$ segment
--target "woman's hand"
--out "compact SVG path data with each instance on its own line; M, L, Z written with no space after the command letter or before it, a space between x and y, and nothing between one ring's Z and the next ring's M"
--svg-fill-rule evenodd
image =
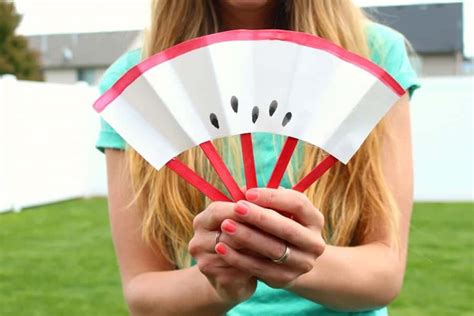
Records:
M239 270L254 276L273 287L280 288L289 288L299 276L312 270L314 262L324 251L325 245L321 232L324 222L323 215L312 204L304 194L290 189L277 189L259 188L246 191L247 201L240 201L236 203L228 203L219 211L229 213L232 207L234 212L221 223L221 228L226 238L221 239L217 246L216 250L224 262ZM283 264L274 263L271 259L276 260L284 255L287 245L291 251L287 259ZM250 250L260 256L251 255L238 250L234 245ZM292 218L285 217L282 213Z
M235 203L225 202L213 202L203 211L196 216L193 222L194 231L194 235L189 244L188 251L196 259L198 268L207 278L218 294L225 303L233 304L237 304L249 298L255 292L256 286L256 278L243 270L230 266L221 256L216 253L222 250L222 246L216 245L216 238L222 223L227 218L236 218L234 211ZM241 247L235 242L222 233L219 238L219 241L223 241L228 245L232 245L233 249L240 249Z

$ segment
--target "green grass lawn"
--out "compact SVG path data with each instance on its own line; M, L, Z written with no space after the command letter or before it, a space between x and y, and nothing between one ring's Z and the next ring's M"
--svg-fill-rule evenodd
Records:
M24 211L20 213L9 213L0 215L0 315L127 315L126 308L123 302L116 263L111 242L106 209L106 202L103 198L65 202ZM473 298L474 205L466 203L426 204L415 205L411 235L408 270L402 295L390 306L390 315L474 315Z

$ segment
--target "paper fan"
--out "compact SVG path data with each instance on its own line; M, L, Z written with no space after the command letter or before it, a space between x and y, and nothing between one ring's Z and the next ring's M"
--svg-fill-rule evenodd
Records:
M256 187L256 181L251 132L266 132L288 136L267 186L275 188L279 185L298 140L302 140L323 149L329 155L292 188L302 192L337 161L347 163L377 123L405 91L388 73L368 60L321 38L303 33L278 30L236 30L199 37L179 44L146 59L128 71L94 103L94 108L124 139L132 147L157 169L166 165L213 200L231 200L174 157L192 147L200 145L234 200L244 199L244 196L212 144L211 140L232 135L241 135L241 141L247 187Z

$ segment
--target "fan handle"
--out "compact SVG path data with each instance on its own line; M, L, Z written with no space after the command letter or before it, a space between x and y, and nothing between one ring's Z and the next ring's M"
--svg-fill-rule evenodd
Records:
M274 169L267 185L268 188L278 188L278 187L290 161L298 142L298 139L291 137L287 137L287 138L276 163ZM331 155L328 155L318 164L305 176L296 184L291 189L301 192L303 192L316 181L338 161L336 158Z
M231 201L228 197L196 173L177 158L173 158L165 165L213 201ZM206 155L228 189L234 199L245 199L244 195L233 178L219 154L211 142L206 142L200 145ZM278 159L273 171L267 187L274 188L278 187L297 144L298 140L292 137L288 137ZM328 154L324 159L296 184L291 188L296 191L303 192L311 185L315 182L338 161L334 156ZM253 151L251 134L241 134L241 140L244 163L245 173L247 181L247 188L256 187L256 177Z
M225 201L230 202L231 200L225 195L220 191L196 173L185 164L178 159L174 158L167 162L166 164L167 167L172 170L176 173L186 181L197 189L213 201Z
M257 181L256 174L254 157L253 148L252 137L251 133L245 133L240 135L242 153L243 163L246 181L246 188L249 189L257 187Z
M304 192L307 188L315 182L338 161L336 158L331 155L327 155L324 159L296 184L292 188L292 189L300 192Z
M214 146L211 141L207 141L199 145L209 160L211 164L219 176L235 202L236 201L241 200L245 200L245 197L234 178L232 176L230 172Z
M281 180L286 170L298 142L298 139L291 137L287 137L287 138L272 172L271 176L267 184L267 188L278 188L281 182Z

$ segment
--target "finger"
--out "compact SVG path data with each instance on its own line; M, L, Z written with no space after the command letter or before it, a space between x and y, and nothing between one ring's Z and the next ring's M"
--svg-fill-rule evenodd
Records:
M214 248L218 241L219 242L223 242L229 245L234 249L237 250L242 253L256 257L262 258L266 258L264 256L250 249L246 248L242 245L235 239L233 238L229 235L224 232L222 232L217 241L217 237L216 239L217 242L212 246L212 252L215 252Z
M323 218L322 214L320 213L303 193L294 190L281 188L277 189L265 188L254 188L246 191L246 196L247 200L255 204L257 204L263 207L287 213L291 215L304 224L322 224Z
M207 253L200 255L196 260L196 264L198 268L203 274L208 275L215 275L219 273L223 269L235 268L228 263L219 255L214 252L213 254Z
M230 202L213 202L208 205L206 209L197 215L196 216L193 221L193 226L195 231L201 229L210 230L208 231L218 230L222 222L226 218L234 218L235 216L233 210L236 203Z
M241 253L233 249L228 245L220 242L216 247L216 252L222 257L225 262L234 267L258 278L262 280L271 286L278 287L284 287L291 284L299 275L287 267L280 265L278 265L268 260L255 258Z
M193 257L197 257L203 253L210 253L215 254L215 246L220 240L228 244L234 248L238 250L244 248L235 240L234 240L227 235L222 232L218 237L218 231L210 231L202 230L191 239L188 245L188 251Z
M268 259L274 259L280 257L280 254L284 252L285 248L285 245L283 241L265 233L238 222L228 219L227 219L222 222L221 228L225 237L222 241L235 249L230 243L226 242L227 240L231 240L245 248L255 251Z
M242 245L238 243L238 241L232 238L227 234L223 232L222 232L220 236L219 235L219 240L212 245L212 247L211 251L214 252L215 252L215 245L219 242L223 242L229 245L234 249L244 253L253 254L253 252L247 249L243 249L246 248Z
M232 243L240 245L242 247L269 259L274 260L278 259L286 252L286 248L290 247L290 254L284 265L294 268L295 270L308 272L313 268L314 256L304 253L295 247L287 246L285 242L270 235L266 234L261 231L229 219L225 219L221 226L225 239L220 240L232 248L237 250L232 244ZM231 241L230 244L227 240Z
M264 231L269 234L274 236L303 250L319 256L323 252L325 243L321 236L321 234L302 225L270 209L264 208L255 204L245 201L239 201L235 206L235 212L237 216L236 221L246 223L256 227Z
M203 230L198 233L192 238L188 244L188 251L191 256L195 258L203 253L214 253L214 248L216 243L217 231L207 231Z

